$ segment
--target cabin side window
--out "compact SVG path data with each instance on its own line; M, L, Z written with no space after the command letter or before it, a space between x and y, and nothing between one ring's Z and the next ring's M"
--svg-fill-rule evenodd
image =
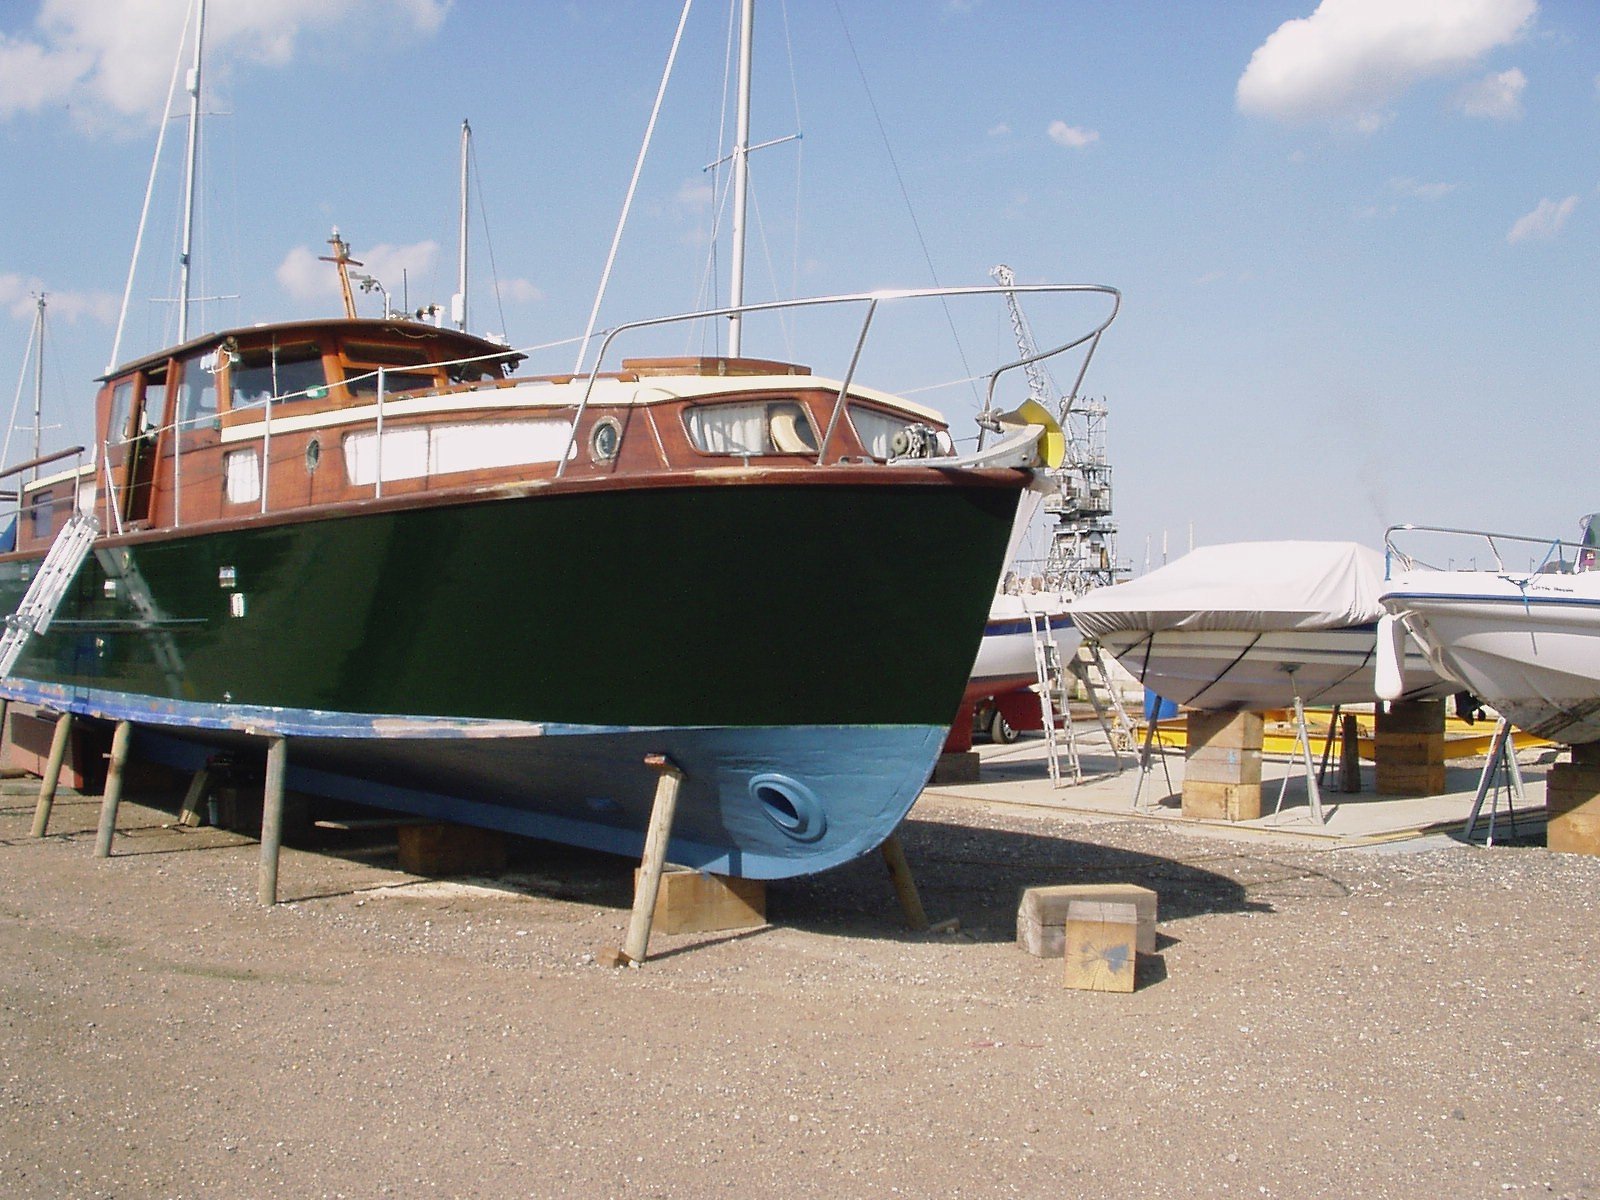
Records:
M693 406L686 411L684 420L689 439L697 450L710 454L745 456L780 454L815 454L818 449L815 434L805 409L795 400L780 400Z
M30 535L36 538L48 537L52 531L55 503L54 490L48 489L33 494L29 501L28 510Z
M131 440L133 433L130 424L134 386L133 380L129 379L116 384L113 390L106 435L108 443L112 445L121 445Z
M893 437L911 423L906 416L888 413L852 403L848 408L849 419L868 455L878 459L887 459L891 456Z
M320 351L315 344L304 344L241 350L234 359L230 368L231 408L236 409L262 406L268 403L323 398L327 393L326 373Z
M424 366L427 360L424 353L413 348L376 344L351 343L345 347L347 359L343 366L346 389L352 399L376 398L379 390L379 370L383 370L382 387L385 395L437 388L440 381L438 375Z
M180 379L177 387L178 401L178 420L181 431L188 431L209 424L214 425L218 409L216 371L217 356L214 352L189 358L182 363Z

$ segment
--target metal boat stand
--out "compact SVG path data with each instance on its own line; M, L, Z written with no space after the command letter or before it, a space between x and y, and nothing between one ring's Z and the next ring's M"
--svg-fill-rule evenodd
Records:
M1480 778L1473 806L1462 832L1463 840L1471 841L1484 802L1492 787L1494 795L1488 820L1486 846L1494 845L1495 828L1500 792L1505 789L1508 815L1513 837L1516 830L1516 811L1512 800L1521 801L1526 809L1527 803L1522 777L1517 759L1509 719L1500 717ZM1499 782L1502 770L1505 774L1506 783Z
M1311 740L1302 700L1297 687L1294 688L1294 704L1296 735L1296 743L1291 755L1291 764L1281 784L1273 819L1275 824L1281 809L1289 783L1293 776L1295 760L1299 760L1304 769L1311 817L1317 825L1326 825L1326 818L1322 807L1317 768L1314 761ZM1282 667L1290 675L1291 685L1299 664L1290 664Z
M1159 735L1157 731L1159 713L1147 716L1147 726L1139 757L1138 772L1131 805L1133 811L1138 812L1141 808L1141 794L1146 779L1153 770L1151 759L1153 746L1159 742ZM1169 795L1173 786L1170 772L1165 755L1165 749L1162 745L1161 762L1166 779Z

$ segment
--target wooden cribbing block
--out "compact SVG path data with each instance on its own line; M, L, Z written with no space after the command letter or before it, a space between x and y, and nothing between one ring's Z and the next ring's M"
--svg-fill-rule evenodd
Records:
M1600 769L1587 764L1559 763L1551 767L1546 783L1547 848L1560 852L1600 855Z
M1183 785L1182 812L1185 817L1204 820L1223 820L1233 822L1256 820L1262 816L1261 786L1259 782L1251 784L1232 784L1190 780L1186 778Z
M1573 745L1569 747L1571 764L1581 766L1600 768L1600 742L1591 742Z
M1263 746L1264 722L1262 714L1253 712L1224 712L1200 710L1191 710L1186 715L1186 745L1190 751L1201 748L1252 749L1259 752Z
M1076 884L1028 888L1022 892L1017 918L1017 944L1028 953L1041 958L1063 957L1066 919L1071 904L1076 901L1093 901L1134 904L1137 917L1137 952L1154 954L1156 947L1157 893L1148 888L1130 884Z
M653 929L664 934L698 933L759 927L765 923L765 881L704 874L681 866L669 865L662 874L652 920ZM635 885L637 889L639 872L635 870Z
M1253 820L1261 816L1262 752L1264 725L1261 713L1192 711L1188 714L1182 808L1185 817L1234 821Z
M1065 926L1064 960L1065 964L1064 985L1070 988L1099 991L1132 992L1135 984L1138 919L1135 904L1085 900L1070 903Z
M1442 700L1396 701L1376 711L1374 737L1375 791L1383 795L1437 795L1445 789L1444 750L1445 707Z
M412 874L438 876L497 872L503 870L507 861L507 835L499 831L453 824L402 824L397 829L400 869Z

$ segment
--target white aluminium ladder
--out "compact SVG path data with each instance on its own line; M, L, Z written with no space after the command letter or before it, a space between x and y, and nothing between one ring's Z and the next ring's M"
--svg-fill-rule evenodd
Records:
M58 609L63 597L77 575L99 530L98 520L90 513L76 512L68 520L56 537L16 612L6 617L4 634L0 636L0 678L8 677L28 640L33 634L46 632Z
M1046 755L1052 786L1062 787L1060 756L1060 735L1065 734L1067 758L1074 782L1082 783L1082 770L1068 704L1058 646L1050 627L1048 614L1029 610L1028 615L1032 639L1043 730L1046 741Z

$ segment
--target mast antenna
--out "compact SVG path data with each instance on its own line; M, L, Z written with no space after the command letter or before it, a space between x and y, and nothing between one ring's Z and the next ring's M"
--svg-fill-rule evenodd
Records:
M189 316L196 176L200 133L200 100L205 0L197 0L196 32L193 65L188 75L186 89L190 97L189 131L186 164L182 243L180 258L180 285L178 339L180 345L189 340Z
M467 331L469 185L469 159L471 136L470 123L464 119L461 126L459 194L460 198L458 256L458 290L454 299L452 317L459 330Z

